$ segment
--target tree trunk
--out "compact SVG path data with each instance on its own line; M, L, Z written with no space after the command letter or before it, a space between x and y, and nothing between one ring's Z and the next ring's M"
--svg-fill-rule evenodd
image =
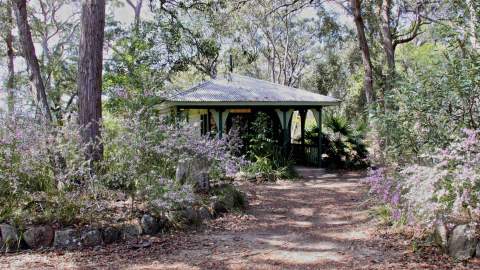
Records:
M390 18L391 0L383 0L381 6L381 28L383 47L385 52L387 63L389 69L394 69L395 65L395 60L394 51L393 40L390 28Z
M362 56L362 60L364 67L364 88L367 104L372 104L374 96L373 89L373 69L368 45L365 33L365 26L361 14L361 9L360 0L351 0L352 11L357 32L359 44Z
M12 17L11 7L8 6L7 16L7 21L8 27L5 39L7 50L7 56L8 60L7 64L8 70L8 76L6 88L7 88L7 92L8 98L7 96L8 110L9 114L13 114L15 107L15 81L14 58L13 42L12 27L13 20Z
M81 30L79 54L78 77L79 124L82 128L81 134L82 140L86 147L86 158L94 162L101 160L103 153L103 149L100 144L100 122L102 118L102 106L101 102L102 86L103 45L104 37L105 15L105 0L82 0L81 26Z
M143 0L136 0L138 1L134 4L131 0L126 0L128 5L130 5L132 8L134 12L134 26L136 30L139 26L141 21L140 19L142 6L143 6Z
M392 88L393 83L395 79L395 52L394 43L391 32L390 25L390 20L391 0L383 0L380 8L382 43L385 54L385 58L387 66L387 74L385 80L383 89L381 94L380 101L383 109L385 109L385 102L384 98L386 92L387 94Z
M472 47L475 50L479 50L478 38L477 33L477 27L479 23L478 15L476 6L475 5L474 1L470 0L466 0L466 2L469 12L470 17L469 21L470 35L470 39Z
M27 66L30 71L30 77L31 87L36 95L36 101L40 106L41 112L47 123L52 123L52 117L48 103L43 80L41 76L40 69L33 42L30 29L27 18L26 0L14 0L14 4L20 42L22 46L23 53Z

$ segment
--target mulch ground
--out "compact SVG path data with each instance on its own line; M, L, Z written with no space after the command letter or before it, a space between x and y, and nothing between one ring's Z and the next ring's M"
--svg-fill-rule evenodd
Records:
M474 259L468 262L457 262L442 254L438 249L418 243L413 244L409 237L379 226L369 213L368 209L366 188L361 182L363 175L355 172L327 173L321 170L301 168L300 172L305 178L295 181L280 181L276 183L260 184L244 183L240 186L248 193L250 207L246 213L231 213L200 227L181 232L177 232L139 239L149 245L139 245L137 241L120 243L102 247L72 251L42 250L0 255L0 269L480 269L480 260Z

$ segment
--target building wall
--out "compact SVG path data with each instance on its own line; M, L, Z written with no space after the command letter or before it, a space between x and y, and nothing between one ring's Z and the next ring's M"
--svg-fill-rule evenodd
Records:
M199 135L201 132L201 115L205 114L209 111L205 109L190 109L186 111L188 119L188 123L193 125L198 131Z

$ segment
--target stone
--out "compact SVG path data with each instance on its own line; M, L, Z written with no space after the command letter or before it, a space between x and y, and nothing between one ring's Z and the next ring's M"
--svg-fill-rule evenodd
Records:
M100 246L103 245L102 233L97 229L92 229L82 232L81 238L81 242L83 246L88 247Z
M198 213L198 217L202 220L206 220L210 219L212 215L211 214L208 208L203 206L199 208Z
M188 169L187 162L184 160L180 160L177 165L176 168L175 176L176 182L181 184L185 184L187 177L187 173Z
M122 225L121 234L122 239L134 239L139 237L142 233L142 228L138 221L135 221L137 220L126 223L125 223Z
M237 172L234 176L234 180L239 181L243 181L247 180L247 173L243 171L241 171Z
M435 244L440 247L444 250L446 250L448 245L448 234L447 229L444 223L440 221L439 221L435 223L434 228L433 239Z
M264 182L266 179L262 173L256 173L255 176L256 181L259 182Z
M199 222L198 221L198 214L193 207L188 207L183 210L183 214L187 222L187 223L191 224Z
M102 230L102 232L103 240L105 244L110 244L119 240L121 236L121 231L119 228L115 227L107 227Z
M170 211L167 214L168 221L175 227L179 227L180 228L184 226L185 225L190 225L198 223L199 221L198 215L196 210L192 207L187 207L187 208Z
M48 247L52 244L54 237L55 233L52 227L47 225L43 225L45 226L38 226L27 228L27 229L23 234L23 239L27 245L29 247L33 249L41 248L44 247Z
M211 203L211 208L215 216L221 215L222 214L228 212L228 210L226 206L222 201L216 200Z
M198 173L193 175L194 186L196 187L196 191L199 192L203 191L204 192L208 191L210 188L210 183L209 179L208 172L204 171L202 171Z
M475 256L478 258L480 258L480 241L478 242L477 243L476 247Z
M157 218L153 217L149 215L146 214L142 216L140 223L144 234L148 234L150 235L158 233L158 232L160 229L160 225Z
M465 225L459 225L454 228L451 234L450 238L448 242L448 251L449 255L458 260L465 260L469 259L474 255L477 244L477 239L475 238L475 234L474 229L469 226L464 224Z
M7 224L0 224L0 251L4 251L9 252L17 249L19 245L18 233L16 229L12 226Z
M54 239L54 243L53 244L55 248L65 248L69 249L76 248L81 246L81 240L79 231L78 231L74 229L66 229L64 230L57 230L55 233Z
M247 173L246 178L247 181L252 182L256 182L256 175L252 173Z

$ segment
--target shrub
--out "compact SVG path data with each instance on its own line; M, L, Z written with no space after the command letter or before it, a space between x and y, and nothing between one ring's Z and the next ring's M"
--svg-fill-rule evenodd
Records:
M65 121L62 126L46 126L27 115L17 114L8 116L0 114L0 222L6 222L19 225L31 223L40 223L47 222L68 225L80 218L79 214L82 201L76 196L70 196L66 193L73 193L78 190L90 190L94 182L94 176L90 175L89 165L83 155L83 149L80 145L79 130L76 124L72 121Z
M274 151L278 143L278 142L275 138L270 117L269 115L263 112L259 112L256 116L255 120L251 124L250 130L246 136L247 143L248 147L247 154L248 158L253 161L258 157L266 157L271 155Z
M111 132L107 131L104 142L105 152L104 167L106 171L104 180L112 187L118 186L124 188L135 187L140 182L164 178L172 180L175 176L175 168L180 160L193 158L204 161L209 164L210 176L220 177L235 173L243 162L243 157L239 157L231 153L230 144L228 144L229 136L223 139L201 136L194 127L187 125L170 125L161 118L153 117L145 119L139 115L130 119L126 119L119 123L119 131Z
M448 223L468 222L476 224L480 217L480 144L479 131L464 129L464 135L458 138L446 148L437 150L432 154L423 156L423 165L410 165L388 172L382 168L372 171L368 180L373 194L394 209L392 216L394 220L400 220L403 216L409 223L425 228L430 228L438 220Z
M245 194L240 191L234 186L230 184L224 184L217 187L212 190L211 194L217 196L219 201L223 203L228 210L244 210L247 206L247 200Z
M88 162L85 162L79 136L79 129L73 121L65 122L63 126L52 126L48 127L27 116L20 115L0 116L0 156L0 175L3 194L19 190L32 192L39 191L50 191L60 186L77 184L81 181L86 181L91 177L88 173Z
M369 166L368 157L368 152L366 144L364 143L365 125L362 124L354 128L349 124L346 119L340 116L331 115L326 117L324 123L325 129L326 127L325 133L322 133L322 147L324 155L322 159L324 166L332 168L345 168L356 169L365 168ZM319 133L318 127L306 131L305 136L307 144L317 144Z
M450 52L442 50L430 49L429 53L442 53L438 64L421 66L417 72L407 74L408 78L398 80L399 84L385 95L385 101L388 107L387 111L377 113L372 124L378 128L379 136L383 140L386 159L384 163L393 163L406 164L417 161L421 163L423 154L431 153L450 144L463 128L476 129L480 128L480 98L480 68L480 57L474 55L462 57L448 57Z
M252 123L249 131L246 137L248 142L247 145L247 156L251 162L243 169L252 174L260 173L266 178L270 180L276 180L277 178L288 179L295 178L297 175L293 167L294 163L292 156L286 153L278 146L278 142L275 138L274 131L272 127L272 120L268 114L260 112Z
M27 116L0 117L0 222L17 223L57 223L63 225L81 222L99 217L108 211L93 201L113 199L100 197L99 191L116 194L113 190L118 190L131 196L133 209L135 201L140 201L153 211L162 213L170 209L181 208L196 201L192 186L175 183L175 168L179 160L192 157L207 161L211 175L222 177L237 170L244 159L231 154L225 140L198 135L196 130L188 126L173 126L152 114L144 114L140 113L129 119L106 120L102 141L105 150L103 161L96 164L94 172L90 167L90 162L85 160L79 136L79 128L72 122L67 122L62 126L44 126Z

